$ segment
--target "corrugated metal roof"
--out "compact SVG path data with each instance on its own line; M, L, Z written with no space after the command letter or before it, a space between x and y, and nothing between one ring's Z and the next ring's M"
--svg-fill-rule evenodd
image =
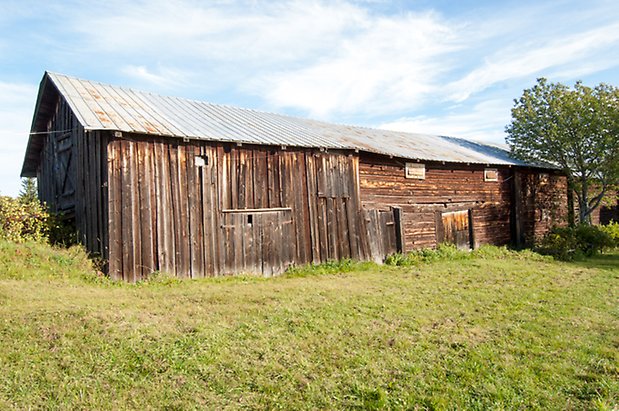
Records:
M491 146L452 137L409 133L342 125L288 116L173 97L167 97L75 78L61 74L45 73L66 99L85 129L96 130L108 130L216 141L226 141L252 144L357 150L403 158L420 160L501 165L531 165L512 158L507 151Z

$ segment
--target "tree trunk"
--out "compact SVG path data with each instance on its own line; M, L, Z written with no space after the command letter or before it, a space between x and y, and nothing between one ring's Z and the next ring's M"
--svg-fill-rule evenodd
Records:
M591 216L589 211L588 192L588 186L586 178L583 176L581 179L581 194L579 197L579 223L584 224L591 225Z
M575 218L574 199L574 195L575 187L573 178L568 177L567 200L568 204L568 214L567 216L568 224L571 228L575 226Z

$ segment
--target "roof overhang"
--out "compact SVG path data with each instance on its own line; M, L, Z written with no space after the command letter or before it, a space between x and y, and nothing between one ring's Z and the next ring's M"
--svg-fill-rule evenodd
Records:
M46 71L41 81L37 99L35 106L30 132L21 172L21 177L36 177L40 159L40 155L45 143L46 124L54 110L57 99L59 95L58 90Z

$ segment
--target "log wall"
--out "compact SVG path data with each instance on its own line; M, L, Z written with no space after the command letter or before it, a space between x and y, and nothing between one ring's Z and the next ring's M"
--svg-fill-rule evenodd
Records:
M437 213L472 209L473 228L475 233L474 240L476 245L488 243L495 244L507 244L510 240L510 172L509 168L499 169L498 182L484 182L484 167L476 165L457 167L435 163L425 163L426 169L425 179L421 180L405 178L405 163L373 156L364 156L360 161L360 187L362 204L366 207L376 208L401 207L403 216L404 246L405 250L428 247L435 247L437 243Z
M484 181L484 165L426 163L425 179L405 178L405 162L369 155L363 155L360 160L359 172L361 201L364 207L384 209L395 206L402 208L404 250L436 246L444 236L441 232L441 215L448 212L469 210L472 224L472 241L474 246L485 244L505 245L512 242L514 212L519 214L519 224L524 237L545 232L553 221L559 221L567 210L565 197L566 187L565 178L552 175L547 185L535 188L535 178L540 174L533 171L523 172L520 178L523 193L520 197L519 211L513 210L515 169L507 167L498 167L497 181Z

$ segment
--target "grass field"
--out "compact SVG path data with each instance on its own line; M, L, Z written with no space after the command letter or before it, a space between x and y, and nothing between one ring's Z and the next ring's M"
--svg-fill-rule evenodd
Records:
M80 250L56 250L37 244L16 245L0 241L0 408L123 409L167 408L172 409L317 409L614 409L619 405L619 253L582 262L558 263L532 254L492 253L478 257L426 263L408 267L379 267L368 263L303 270L272 279L242 277L179 282L164 278L136 285L111 283L94 275Z

